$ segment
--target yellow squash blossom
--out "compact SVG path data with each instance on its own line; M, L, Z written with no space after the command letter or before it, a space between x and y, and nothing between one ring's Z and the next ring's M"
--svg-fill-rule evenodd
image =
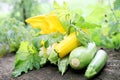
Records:
M41 34L48 34L54 32L58 32L65 33L65 31L58 19L56 15L52 13L51 13L47 15L43 15L32 17L27 19L26 22L30 24L33 28L37 28L41 29Z

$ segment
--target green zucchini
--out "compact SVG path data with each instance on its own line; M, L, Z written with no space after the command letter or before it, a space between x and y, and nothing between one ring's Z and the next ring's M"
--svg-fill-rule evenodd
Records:
M87 47L83 47L83 46L76 48L70 53L69 59L69 63L72 68L77 70L82 69L86 67L87 67L87 66L91 61L94 57L97 50L97 48L94 42L92 43L93 42L89 43Z
M94 77L99 71L100 73L100 71L105 65L107 61L108 56L106 52L103 50L98 50L98 52L96 54L94 58L90 63L87 68L87 69L85 73L85 77L90 78Z

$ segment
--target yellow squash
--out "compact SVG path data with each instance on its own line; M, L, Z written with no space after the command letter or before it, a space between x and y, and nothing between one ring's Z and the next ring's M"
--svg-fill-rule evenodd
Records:
M69 54L72 50L80 45L80 44L76 36L75 32L72 33L63 40L58 44L55 46L55 50L59 55L60 58L62 58Z

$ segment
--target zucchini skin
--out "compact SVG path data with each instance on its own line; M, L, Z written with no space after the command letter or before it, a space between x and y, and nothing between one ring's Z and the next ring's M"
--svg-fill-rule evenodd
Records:
M105 65L107 61L108 57L107 53L103 50L98 50L98 52L96 54L94 58L90 63L87 68L86 72L85 73L85 77L87 77L89 79L93 77L101 71L101 70Z
M69 63L72 68L76 70L79 70L87 67L94 57L96 53L97 49L97 48L94 42L90 42L90 44L89 42L87 47L84 46L78 47L71 51L69 58Z
M77 47L79 48L75 48L70 54L69 59L69 63L72 68L76 70L79 70L85 67L89 62L90 60L86 57L89 57L89 55L86 51L86 48L82 47Z

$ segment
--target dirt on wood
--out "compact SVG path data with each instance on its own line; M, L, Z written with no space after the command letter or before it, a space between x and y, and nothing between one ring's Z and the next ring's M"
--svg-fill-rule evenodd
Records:
M8 54L8 55L2 58L0 58L0 80L87 80L84 76L84 74L85 70L81 70L77 71L73 70L69 67L68 71L62 76L60 72L58 70L57 66L56 66L49 64L45 65L44 67L39 70L34 70L27 72L29 73L24 74L24 73L20 76L16 78L13 78L12 75L13 65L15 57L14 54ZM120 80L120 51L108 50L106 50L109 56L109 58L106 65L102 71L97 75L96 76L95 78L91 79L92 80Z

